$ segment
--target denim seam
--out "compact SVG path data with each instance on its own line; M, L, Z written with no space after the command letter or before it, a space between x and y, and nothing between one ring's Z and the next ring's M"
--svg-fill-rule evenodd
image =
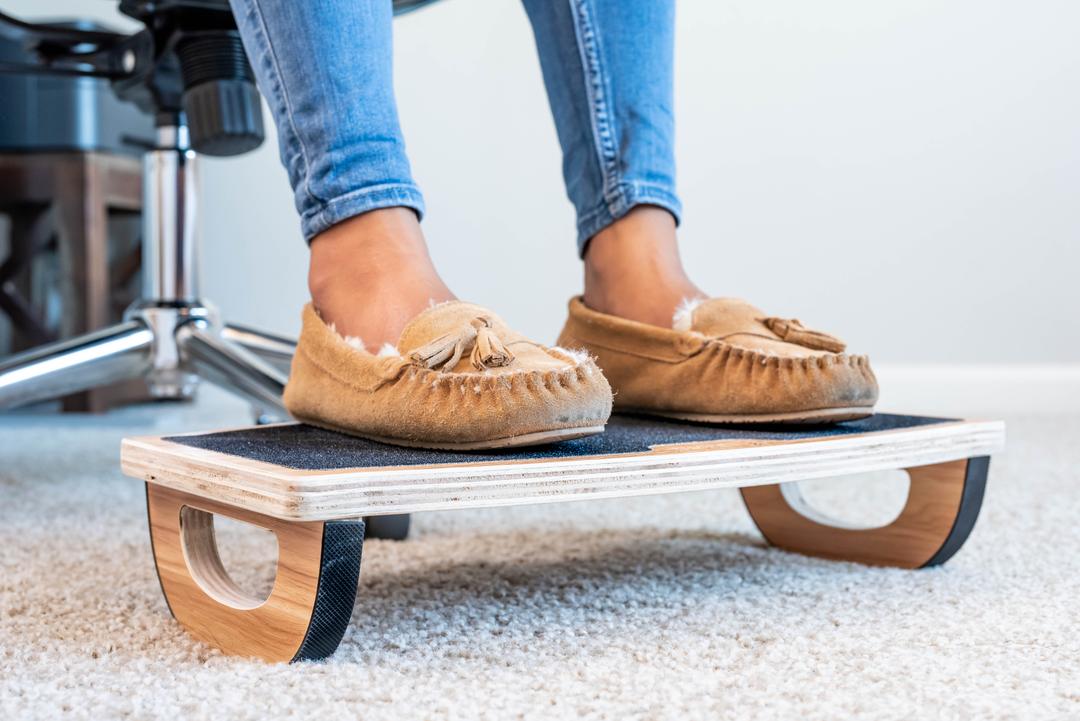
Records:
M337 222L366 211L384 207L403 206L410 207L422 216L424 209L424 205L422 195L417 187L409 184L392 183L363 188L341 195L323 204L318 208L303 214L301 219L305 237L310 241L316 235Z
M278 58L271 42L265 20L258 2L248 2L249 11L257 18L258 25L256 29L258 33L262 35L265 52L262 59L265 66L270 70L274 80L279 101L284 107L284 115L288 120L290 141L297 146L303 166L303 189L308 198L315 203L325 203L323 199L315 195L310 186L310 164L306 148L294 122L292 104L287 90L282 79L282 75Z
M583 252L586 243L591 237L638 205L653 204L668 210L674 217L677 224L681 222L681 204L677 196L666 186L647 183L626 182L621 184L601 203L592 210L580 216L577 224L579 253Z
M575 33L581 59L594 142L601 171L603 192L605 200L618 188L617 149L614 140L615 131L612 117L608 108L607 98L610 94L607 87L607 78L602 65L599 43L592 18L588 0L570 0Z
M681 212L681 206L676 195L667 186L648 183L625 182L618 185L614 191L605 197L603 202L591 211L581 216L580 224L584 225L598 216L605 213L616 214L624 214L628 209L627 204L640 203L640 198L654 198L663 200L672 206L669 210Z

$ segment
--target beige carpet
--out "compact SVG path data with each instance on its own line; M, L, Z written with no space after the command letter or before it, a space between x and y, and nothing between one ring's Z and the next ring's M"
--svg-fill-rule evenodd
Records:
M343 645L329 662L280 667L224 657L187 637L168 615L152 567L140 484L118 473L118 441L124 435L224 426L244 421L244 409L213 394L196 407L139 408L102 417L0 416L0 719L73 718L102 719L549 719L574 718L645 719L1080 719L1080 417L1011 418L1008 451L993 462L987 504L968 546L944 568L917 572L874 569L797 557L764 547L733 492L416 516L414 539L404 543L373 541L366 546L358 601ZM861 517L898 508L904 490L886 477L816 489L818 502ZM228 561L244 584L266 584L271 568L272 542L266 533L228 527Z

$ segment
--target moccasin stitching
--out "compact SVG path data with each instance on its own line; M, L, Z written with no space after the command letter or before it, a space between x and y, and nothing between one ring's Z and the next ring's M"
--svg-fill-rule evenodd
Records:
M692 357L713 342L727 343L734 349L756 354L771 356L775 355L736 345L726 339L742 335L758 337L787 345L839 356L843 353L809 346L774 335L768 336L750 331L737 331L723 336L711 337L692 331L681 333L665 328L649 326L602 314L585 306L578 297L571 301L570 315L585 328L591 327L603 332L618 334L646 333L655 337L649 338L649 343L664 344L664 340L657 337L663 333L680 333L672 342L674 349L683 358L675 358L630 347L635 339L629 339L627 344L613 343L608 339L583 341L573 336L567 336L584 347L591 346L640 358L675 364ZM838 339L816 331L808 331L841 343Z
M372 394L388 383L396 381L417 382L420 386L429 383L432 388L439 388L463 385L485 378L507 380L512 384L514 378L525 377L532 381L530 388L534 389L545 382L541 376L561 374L587 364L570 361L571 365L565 369L554 369L542 372L532 369L523 369L491 376L480 372L475 373L441 372L420 367L409 363L404 359L393 374L382 377L378 383L371 387L360 384L353 379L343 377L329 368L302 346L296 349L315 367L333 380L356 390ZM406 368L409 372L403 378L402 373ZM352 348L348 347L349 352L359 352ZM372 362L361 356L363 362Z
M627 348L623 346L617 346L601 341L587 341L588 345L610 351L641 358L673 364L680 363L686 360L689 357L681 353L676 357L660 355Z
M829 365L847 365L853 367L858 365L869 367L868 357L863 355L854 356L845 354L828 354L800 357L788 357L775 355L731 345L720 341L710 340L707 345L718 358L722 359L726 356L747 362L753 365L760 365L779 370L799 367L827 369Z

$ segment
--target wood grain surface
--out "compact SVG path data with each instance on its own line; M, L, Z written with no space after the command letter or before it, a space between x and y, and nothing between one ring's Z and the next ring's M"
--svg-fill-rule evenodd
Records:
M859 528L831 519L810 506L801 495L796 484L785 487L773 485L742 488L741 493L754 522L771 545L803 554L867 564L916 568L926 565L942 547L952 531L960 512L968 461L965 459L907 469L910 479L908 498L898 517L884 526L873 528Z
M231 655L252 656L275 662L293 661L305 638L313 614L318 588L324 523L318 522L286 522L159 486L147 484L148 511L154 554L162 589L173 615L195 637ZM228 576L218 555L211 514L221 514L271 530L276 534L278 545L277 575L270 596L263 600L244 593Z

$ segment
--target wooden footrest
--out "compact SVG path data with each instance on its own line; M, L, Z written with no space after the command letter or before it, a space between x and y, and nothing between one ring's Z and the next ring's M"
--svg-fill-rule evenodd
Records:
M989 455L1004 446L1004 424L994 421L964 421L880 414L868 419L822 427L735 429L614 416L603 435L534 448L462 453L394 447L293 423L178 436L125 439L122 451L123 472L146 481L154 553L164 594L174 615L193 635L228 652L279 661L321 658L333 652L350 618L359 571L365 521L382 536L405 537L409 514L423 511L555 502L738 487L755 522L769 543L792 551L841 560L913 568L942 563L961 548L976 520L984 491ZM884 469L907 469L911 480L907 503L897 519L879 528L853 528L823 516L800 499L797 482ZM278 575L269 598L262 602L245 596L228 577L217 554L211 514L227 515L271 530L279 537Z

